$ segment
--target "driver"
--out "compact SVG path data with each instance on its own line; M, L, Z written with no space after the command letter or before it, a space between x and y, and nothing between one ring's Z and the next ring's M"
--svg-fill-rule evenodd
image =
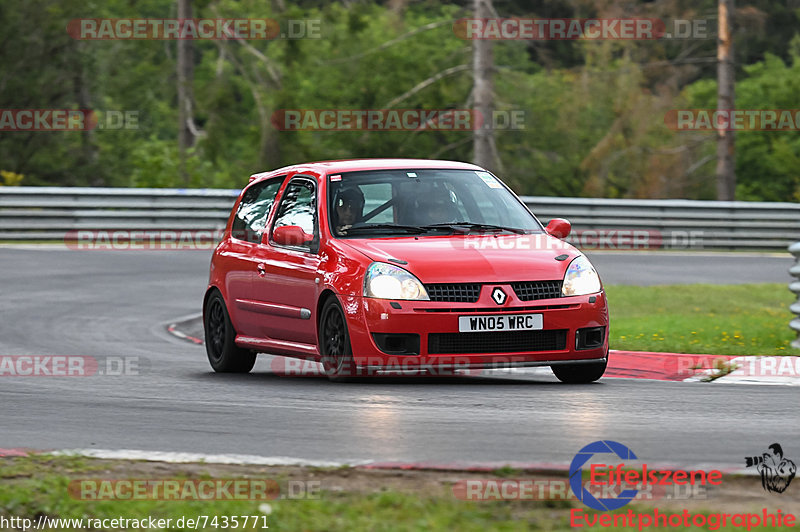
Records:
M365 201L363 193L358 186L351 186L342 189L338 194L335 201L334 210L334 226L337 234L343 234L354 224L362 220L363 214L363 209Z
M426 225L438 223L444 223L457 221L458 217L458 212L452 200L449 190L442 186L438 187L434 186L427 189L417 201L418 210L415 217L419 225Z

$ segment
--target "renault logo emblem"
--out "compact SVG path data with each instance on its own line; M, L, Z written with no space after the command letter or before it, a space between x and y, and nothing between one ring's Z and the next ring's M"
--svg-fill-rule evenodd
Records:
M491 296L496 304L501 305L506 301L507 296L501 288L497 287L493 289Z

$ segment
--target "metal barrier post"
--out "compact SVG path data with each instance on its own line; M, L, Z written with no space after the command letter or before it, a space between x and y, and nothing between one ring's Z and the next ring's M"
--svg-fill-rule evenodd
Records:
M789 284L789 289L799 298L790 307L790 311L797 316L798 316L790 322L790 328L797 332L798 336L791 344L793 348L800 349L800 241L789 246L789 252L793 254L796 261L794 265L790 268L789 272L796 280Z

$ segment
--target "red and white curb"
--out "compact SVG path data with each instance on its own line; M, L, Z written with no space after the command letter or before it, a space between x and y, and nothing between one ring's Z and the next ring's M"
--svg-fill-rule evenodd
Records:
M800 384L800 356L744 356L742 357L730 357L728 361L729 368L725 370L726 374L712 381L717 382L745 384L790 385L796 386ZM701 374L690 377L685 381L693 381L706 379L720 373L720 369L710 369Z
M167 331L171 334L178 338L186 340L199 345L204 345L204 340L184 333L178 329L178 326L175 322L167 326Z
M331 461L311 460L289 457L275 457L240 454L215 454L161 451L93 449L36 450L16 448L0 450L0 457L19 457L43 454L58 456L77 456L100 459L148 461L179 464L186 463L197 463L229 465L292 466L336 468L345 467L370 470L386 470L480 472L490 473L502 468L510 468L518 471L568 473L570 466L570 462L531 462L509 461L483 462L386 461L374 460L351 460ZM718 470L727 475L744 475L751 476L760 474L753 468L729 467L721 467L717 464L702 463L688 464L665 463L660 464L648 462L648 468L663 470Z
M800 357L788 355L782 356L695 355L689 354L618 351L612 350L605 377L641 378L668 381L774 385L800 385Z
M621 378L684 382L721 383L771 385L800 385L800 356L743 356L623 351L611 350L608 366L603 378ZM491 370L482 370L482 374L494 376L512 375L527 376L545 376L553 374L549 367L534 367Z

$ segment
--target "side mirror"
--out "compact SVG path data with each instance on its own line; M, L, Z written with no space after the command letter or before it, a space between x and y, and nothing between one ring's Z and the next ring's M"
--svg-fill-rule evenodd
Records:
M570 234L571 228L571 224L568 220L560 218L551 219L545 229L547 233L557 238L562 239L566 238Z
M300 226L292 225L275 228L272 235L272 238L275 243L279 245L299 247L304 247L309 245L314 241L314 236L305 232Z

